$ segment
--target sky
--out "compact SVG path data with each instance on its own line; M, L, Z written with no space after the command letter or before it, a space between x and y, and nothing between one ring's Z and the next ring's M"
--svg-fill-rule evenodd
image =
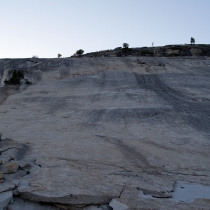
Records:
M209 10L210 6L210 0L0 0L0 58L29 58L35 55L41 58L55 58L59 52L64 57L68 57L72 55L79 49L83 49L85 53L116 48L122 46L123 43L128 43L130 47L150 47L154 41L154 46L162 46L172 44L181 44L190 43L190 38L194 36L196 44L210 44L210 14Z

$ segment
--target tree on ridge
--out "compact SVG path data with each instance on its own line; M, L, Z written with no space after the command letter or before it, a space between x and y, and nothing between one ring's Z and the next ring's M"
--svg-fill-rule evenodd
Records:
M127 43L123 43L123 48L129 48L129 44Z
M84 52L84 50L82 49L80 49L76 51L76 55L82 55Z
M191 38L191 42L190 40L191 44L195 44L195 40L192 36Z

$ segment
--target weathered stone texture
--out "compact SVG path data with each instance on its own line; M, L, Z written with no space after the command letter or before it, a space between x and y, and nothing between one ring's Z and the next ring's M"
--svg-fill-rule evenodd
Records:
M6 173L5 164L18 164L13 167L12 174L4 174L3 183L11 181L14 194L25 200L15 201L8 207L12 209L40 208L41 203L49 206L42 205L45 210L53 207L74 210L101 209L106 210L115 209L197 209L201 208L209 210L209 197L200 193L198 189L204 189L210 196L210 152L210 93L210 61L209 57L201 56L197 57L190 54L198 55L200 51L190 49L198 46L167 46L163 48L147 48L109 51L101 52L102 57L92 58L83 57L79 58L47 59L0 59L0 81L5 78L5 68L9 76L14 69L24 71L25 77L34 83L29 86L24 85L16 86L4 86L0 88L0 130L4 138L0 142L0 160L6 161L1 167L2 172ZM182 202L177 195L180 189L188 193L187 186L192 190L187 194L190 198ZM110 53L113 56L120 54L125 57L104 57ZM205 49L205 56L208 52L208 46L202 46L201 52ZM11 190L9 185L4 184L1 189ZM6 202L2 201L6 206L11 199L11 193ZM177 183L188 183L183 186L177 187ZM155 57L163 54L169 57ZM180 52L190 56L180 56Z

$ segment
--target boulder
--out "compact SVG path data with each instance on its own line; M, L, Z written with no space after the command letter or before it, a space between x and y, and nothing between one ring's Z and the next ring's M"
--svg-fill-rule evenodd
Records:
M16 173L19 167L19 165L17 163L13 162L7 162L3 165L1 165L0 169L3 173L7 174Z

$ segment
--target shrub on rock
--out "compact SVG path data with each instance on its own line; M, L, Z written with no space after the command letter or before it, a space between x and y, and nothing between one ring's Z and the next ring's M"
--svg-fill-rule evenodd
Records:
M192 43L190 44L195 44L195 40L192 36L190 42Z
M129 49L129 44L127 43L123 43L123 48L127 49L128 47Z
M21 84L21 80L23 80L24 78L24 76L23 72L22 72L18 70L19 71L14 70L12 74L12 76L8 81L7 79L3 82L7 85L17 85ZM25 85L26 84L31 84L30 80L29 82L28 79L25 79Z
M82 55L84 52L84 50L80 49L76 51L76 55Z
M20 71L18 71L14 70L12 74L12 76L9 80L5 80L4 82L5 84L14 85L20 84L20 82L23 78L24 80L24 74Z

